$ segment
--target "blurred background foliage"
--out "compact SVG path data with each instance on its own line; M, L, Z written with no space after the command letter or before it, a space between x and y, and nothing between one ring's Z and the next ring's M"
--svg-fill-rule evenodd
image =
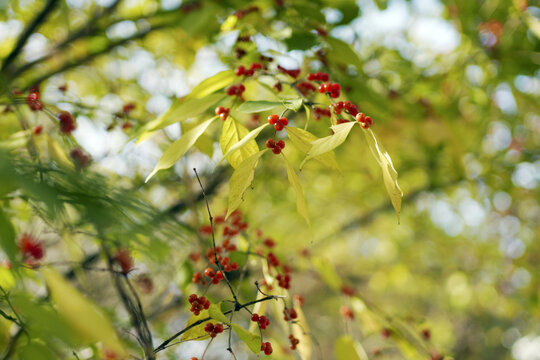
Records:
M286 68L328 72L341 85L347 97L375 119L374 129L392 157L404 195L400 226L385 191L380 172L360 132L354 132L336 152L340 173L310 161L300 173L313 227L307 227L296 211L295 197L282 162L269 155L257 170L253 186L241 207L251 228L250 241L258 246L255 228L277 241L276 253L296 266L291 292L305 297L304 311L316 344L312 359L334 359L334 340L347 333L362 345L370 359L429 359L440 354L457 359L540 359L540 279L539 275L540 185L540 2L532 0L334 0L244 1L118 0L0 1L0 103L0 182L2 258L12 265L0 268L1 310L9 316L15 307L28 327L25 333L0 316L0 346L3 358L26 359L73 358L75 348L81 360L105 356L94 346L83 349L48 301L41 273L22 267L14 239L30 232L46 244L46 262L52 264L109 314L125 342L134 342L127 332L130 326L105 273L84 271L85 265L103 262L99 250L102 243L131 248L137 264L132 277L150 275L154 290L141 296L155 337L162 340L182 327L188 317L184 297L195 290L190 277L198 269L187 256L209 245L196 230L207 221L200 191L191 169L196 166L205 181L215 215L226 211L230 165L214 168L221 157L218 132L211 129L178 164L144 184L144 180L168 144L196 122L175 123L140 143L133 142L139 128L166 112L174 99L185 97L198 82L220 71L255 61L262 52ZM25 90L39 83L46 112L31 112L13 90ZM78 126L70 138L59 133L54 115L61 109L75 114ZM173 360L198 356L203 346L199 342L182 344L162 353ZM254 82L245 84L247 100L274 98L268 90ZM83 170L68 154L79 146L93 161ZM227 344L219 339L204 359L224 359ZM310 119L309 130L321 137L329 134L327 122ZM343 303L355 310L355 321L344 321L338 312ZM303 156L291 146L284 151L297 170ZM277 327L269 334L276 347L287 346ZM358 297L343 297L339 291L342 284L353 286ZM256 295L252 285L246 284L242 295L249 301ZM260 10L235 17L234 13L256 5ZM247 116L238 118L250 129L258 123ZM293 124L305 125L304 112L292 118ZM276 351L274 358L295 358L296 354ZM129 115L121 111L125 104L136 105ZM252 42L237 42L238 36L250 35ZM41 135L31 135L37 125L44 127ZM392 330L389 339L382 335L383 328ZM210 110L194 121L208 119ZM239 349L238 358L249 357Z

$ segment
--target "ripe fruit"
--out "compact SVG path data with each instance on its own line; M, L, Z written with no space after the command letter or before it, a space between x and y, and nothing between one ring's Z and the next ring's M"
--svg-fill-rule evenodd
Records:
M188 298L188 300L191 305L190 311L195 315L197 316L201 313L200 312L206 309L207 310L210 306L210 301L208 300L203 296L199 297L195 294L191 294Z
M278 281L278 286L279 286L285 289L289 289L290 287L291 276L288 274L285 275L279 274L275 277Z
M307 79L311 81L318 81L325 82L329 80L329 76L327 73L317 72L316 74L312 73L308 74Z
M44 255L44 251L43 244L39 241L29 234L23 234L19 242L19 248L25 260L29 260L30 258L34 260L38 260L42 259Z
M291 350L295 350L300 341L291 334L289 336L290 344L291 342L290 348Z
M285 308L283 311L284 316L284 320L287 321L296 319L298 316L296 310L293 308L289 309Z
M38 111L43 109L43 103L39 100L40 96L39 92L31 92L27 95L26 100L26 102L32 111Z
M213 278L215 275L215 273L213 269L211 268L207 268L204 273L206 277Z
M279 71L280 71L294 78L295 79L299 76L300 72L300 69L293 69L289 70L282 67L283 66L278 65L277 67Z
M354 319L354 313L352 309L350 307L346 306L342 306L340 309L340 312L343 317L350 320Z
M38 125L33 128L33 134L35 135L39 135L41 134L43 129L42 125Z
M258 322L259 326L262 330L266 329L267 325L268 327L270 323L270 320L264 316L259 316L258 314L254 313L251 318L251 321L256 322Z
M74 161L77 167L77 168L81 169L87 167L90 163L92 158L81 149L79 148L75 148L70 151L70 156Z
M271 252L267 256L269 264L275 267L278 267L280 263L277 257Z
M218 106L215 110L215 114L219 116L222 121L225 121L227 118L229 114L230 110L229 108L226 108L222 106Z
M319 92L321 93L325 93L329 94L332 98L336 98L340 96L340 85L336 83L324 83L319 86Z
M218 334L223 332L224 328L222 324L217 324L207 323L204 328L205 332L207 332L210 336L211 338L215 338L217 335Z
M364 113L358 113L356 116L356 120L359 122L364 129L368 129L373 123L373 121L371 117L367 116L366 117Z
M276 145L276 143L274 139L268 139L266 142L266 146L267 148L271 148L271 149L275 147Z
M275 130L277 131L281 131L286 126L287 126L289 122L287 118L283 117L280 118L277 114L273 114L267 117L267 119L269 124L274 125Z
M342 294L348 296L353 296L355 291L354 290L351 286L345 285L341 288L341 290Z
M124 248L119 248L121 249L118 249L114 257L114 259L120 266L124 275L128 274L133 268L133 260L130 255L129 250L128 250Z
M265 342L267 343L262 342L261 345L261 351L263 351L265 355L271 355L273 351L272 347L270 342Z
M135 104L133 103L126 103L128 104L124 104L122 110L124 114L128 114L135 109Z
M245 90L245 86L242 84L238 84L240 85L232 85L228 87L226 91L227 95L231 96L235 95L239 97L241 97L242 94Z
M72 131L76 129L76 126L75 121L73 117L69 112L65 111L62 111L57 114L58 120L59 118L60 130L61 132L68 135L71 134Z

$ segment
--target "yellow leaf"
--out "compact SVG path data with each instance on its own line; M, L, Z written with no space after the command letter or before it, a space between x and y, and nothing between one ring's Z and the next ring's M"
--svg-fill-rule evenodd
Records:
M368 360L368 356L363 348L360 343L351 338L348 334L337 339L334 344L334 348L335 356L336 360Z
M378 141L371 129L368 129L365 133L370 150L380 166L382 170L384 183L398 218L398 224L400 220L401 203L402 201L403 193L398 184L397 179L398 175L394 167L391 159L389 155Z
M261 344L261 338L260 334L251 333L239 325L232 323L231 326L241 341L243 341L249 348L252 351L256 354L260 354Z
M202 323L191 328L182 334L181 340L198 340L196 341L205 340L211 337L208 334L204 329L205 325L212 321L209 320ZM186 328L191 325L201 320L209 317L209 310L202 310L198 316L192 314L188 320L184 328Z
M282 152L283 159L285 160L288 178L289 181L293 187L296 193L297 199L297 210L300 215L304 218L309 226L311 226L308 211L301 184L299 179L295 171L288 161Z
M289 138L295 147L300 151L306 155L309 151L313 142L318 139L316 136L305 130L299 128L291 127L286 127L285 129L287 133ZM333 151L328 152L323 154L315 157L313 157L324 165L332 169L339 170L339 167L335 159L335 155Z
M352 128L357 122L352 121L350 122L334 125L331 127L335 134L322 138L318 139L313 142L311 147L307 154L307 156L304 160L300 166L301 169L308 160L326 153L332 151L344 142Z
M123 357L127 355L126 351L120 341L114 328L109 320L98 307L86 298L65 280L57 272L50 268L42 268L42 272L47 283L52 300L55 305L58 312L65 320L72 329L84 339L91 343L102 342L105 347L115 352L118 356Z
M224 124L222 134L220 138L220 143L222 151L224 154L228 152L230 148L240 141L244 137L249 133L249 130L230 116L229 115ZM233 168L236 168L246 159L260 150L255 140L249 141L238 151L229 156L227 160Z
M156 174L159 170L166 169L174 165L193 145L209 126L217 117L213 117L190 130L181 136L181 138L172 143L165 151L156 166L146 179L145 182L148 182L151 177Z
M299 339L299 343L297 347L297 350L302 360L307 360L311 359L312 349L312 341L310 333L310 329L305 316L301 307L300 303L297 299L293 299L294 308L297 313L297 318L292 326L292 331L294 336Z
M256 166L259 159L268 149L266 149L252 155L241 163L231 176L229 188L229 199L227 217L235 210L239 207L243 200L243 194L252 183Z
M188 98L203 98L211 94L216 91L223 89L225 87L230 85L236 81L237 77L233 70L225 70L214 75L204 80L197 85L188 96Z
M47 144L50 157L56 162L60 165L68 167L73 168L73 165L68 156L64 150L57 141L50 137L51 136L46 135L47 139Z
M245 136L238 142L230 147L218 164L222 162L225 158L227 158L246 145L252 140L254 140L265 127L269 125L270 124L266 123L249 132L246 136Z

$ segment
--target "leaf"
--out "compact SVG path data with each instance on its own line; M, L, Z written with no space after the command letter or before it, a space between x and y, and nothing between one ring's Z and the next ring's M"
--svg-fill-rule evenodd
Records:
M352 128L357 122L353 121L345 123L336 125L334 125L331 127L335 134L313 141L312 144L311 149L308 151L306 159L301 163L300 168L309 160L316 157L331 151L335 149L345 141L348 135Z
M222 161L230 156L247 144L252 140L256 138L263 129L269 125L267 122L251 131L238 142L229 148L229 150L225 153L223 157L218 164L222 162Z
M204 329L205 325L211 321L211 319L193 327L186 331L182 335L181 340L194 340L198 341L205 340L211 337L209 335ZM192 314L186 323L184 329L188 327L196 322L209 317L209 310L202 310L198 316Z
M295 191L297 196L297 210L300 215L304 218L309 226L311 226L307 207L304 196L302 187L299 179L295 171L288 161L282 152L283 159L285 160L287 172L288 179Z
M186 98L182 100L175 99L168 111L156 119L144 125L134 137L138 137L137 143L149 138L153 132L164 128L174 123L183 121L187 119L196 117L202 114L211 107L225 98L223 94L212 94L202 98Z
M144 182L148 182L151 177L156 174L159 170L166 169L174 165L193 145L209 126L217 117L213 117L190 130L181 136L181 138L172 143L165 151L155 167Z
M289 50L297 49L302 50L307 50L318 44L317 43L317 37L313 34L309 32L293 31L290 37L284 40Z
M68 156L58 142L51 137L46 134L47 140L47 144L50 157L58 164L69 168L73 168L73 164L70 160Z
M221 310L221 308L220 304L211 304L208 310L209 314L210 317L222 323L228 324L230 322L229 321L226 316L225 316Z
M321 277L325 282L328 285L335 290L340 291L343 285L341 278L336 271L334 267L327 259L319 257L312 257L312 263L315 268Z
M289 139L298 150L305 154L307 154L312 146L313 142L318 139L316 136L305 130L299 128L293 127L284 127L288 135ZM336 161L334 152L331 151L315 157L313 157L324 165L332 169L339 170L339 166Z
M297 347L297 350L300 356L303 360L307 360L311 359L312 349L312 340L310 334L310 329L300 303L297 299L293 299L293 304L295 309L297 313L297 318L294 323L292 327L292 332L295 337L300 340L300 341Z
M305 125L304 130L307 130L311 116L310 111L310 107L306 105L304 105L304 107L306 115L306 121Z
M334 351L336 360L368 360L368 356L362 346L356 341L352 339L348 334L337 339L334 344Z
M368 129L365 133L368 145L373 155L379 164L382 170L384 183L398 218L398 224L400 220L401 203L402 201L403 193L397 181L398 174L394 168L392 161L389 155L378 141L371 129Z
M214 75L204 80L197 85L191 92L188 96L188 98L203 98L209 95L230 85L236 81L237 76L233 70L225 70Z
M7 216L0 207L0 246L11 261L15 262L18 250L15 240L15 231L13 225Z
M231 326L241 341L243 341L248 347L248 348L256 354L259 354L261 349L261 335L252 333L246 330L242 326L233 323Z
M252 113L261 112L273 109L279 106L283 106L283 102L275 101L271 101L262 100L258 101L247 101L241 104L236 110L240 112L248 113Z
M57 272L50 268L42 268L42 272L44 276L48 286L52 301L56 304L57 311L63 317L70 327L84 339L93 343L98 342L102 342L105 347L113 351L119 356L123 356L127 355L126 351L121 343L115 330L110 322L99 308L81 294L58 274Z
M8 290L12 288L15 284L15 279L12 273L12 270L2 266L1 268L0 266L0 283L4 290Z
M225 121L220 139L221 148L223 153L227 153L232 146L239 142L240 139L246 136L249 132L249 130L230 116ZM259 148L255 140L251 140L243 147L240 150L233 154L227 159L229 163L233 168L237 168L242 162L250 156L258 152Z
M259 158L269 149L265 149L252 155L240 164L231 177L229 187L229 195L228 210L226 218L235 210L239 207L243 200L243 194L251 184L254 178L254 172Z
M283 104L286 108L296 112L297 111L302 107L303 102L302 98L298 98L294 99L288 99L283 102Z
M353 65L360 71L362 68L362 63L358 56L354 50L350 45L343 41L339 39L328 36L325 41L333 48L329 53L329 55L334 61Z

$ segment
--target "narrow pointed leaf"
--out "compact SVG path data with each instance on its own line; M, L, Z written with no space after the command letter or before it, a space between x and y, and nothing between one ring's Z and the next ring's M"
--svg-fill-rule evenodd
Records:
M312 143L318 139L316 136L307 131L303 130L299 128L291 127L284 127L288 135L289 139L298 150L305 154L308 153L312 145ZM324 165L332 169L339 170L339 167L335 159L335 155L333 151L328 152L323 154L315 157L313 157Z
M308 211L301 184L299 179L295 171L291 165L288 161L282 152L283 159L285 160L288 178L289 181L293 187L296 193L297 199L297 210L300 215L304 218L309 226L311 226Z
M300 166L301 169L305 163L309 160L313 158L321 155L333 150L343 143L346 139L352 128L357 122L352 121L346 123L335 125L331 127L335 134L313 141L311 148L308 152L306 157Z
M233 70L225 70L214 75L204 80L197 85L188 96L190 98L202 98L214 92L222 89L234 83L237 77Z
M165 151L156 166L146 179L145 182L148 182L151 177L156 174L159 170L166 169L174 165L193 145L209 126L217 117L214 117L204 122L182 135L181 138L172 143Z
M229 188L229 199L227 217L235 210L239 207L243 200L243 194L251 184L254 178L254 172L259 159L268 149L266 149L252 155L241 163L231 176Z
M368 129L365 134L370 150L380 166L382 170L383 178L385 186L397 215L399 224L400 218L401 205L403 194L397 181L398 174L394 167L391 159L389 155L378 141L371 129Z
M246 136L245 136L238 142L229 148L229 150L225 153L223 157L220 161L219 163L233 154L244 146L248 144L250 141L255 139L263 129L269 125L270 124L266 123L249 132Z
M253 113L267 111L283 105L283 103L279 101L268 101L263 100L259 101L247 101L241 104L236 110L240 112L249 113Z
M368 356L362 346L348 335L346 335L337 339L334 344L334 351L336 360L368 360Z
M283 102L283 105L288 109L296 112L297 111L302 107L303 102L302 98L298 98L294 99L288 99Z
M302 360L307 360L311 359L312 351L312 339L310 333L310 328L299 301L295 298L293 301L294 307L297 313L297 318L292 326L292 331L294 336L300 341L297 347L297 350Z
M17 246L15 240L15 231L13 226L10 220L0 207L0 246L5 253L12 262L16 260L17 250Z
M222 151L224 154L228 152L232 146L236 144L249 133L249 130L240 123L230 116L229 115L224 124L222 134L220 138L220 143ZM238 151L228 157L227 160L233 168L237 168L242 162L250 156L258 152L259 150L258 146L255 140L250 140Z
M109 349L113 351L119 356L126 356L126 351L121 343L115 330L109 320L100 309L80 293L61 276L57 272L50 268L42 268L42 272L47 283L53 303L55 304L58 312L73 330L84 339L92 343L101 342Z
M246 330L242 326L233 323L231 326L241 341L242 341L247 345L250 350L256 354L260 354L261 344L261 336L258 334L252 333Z

